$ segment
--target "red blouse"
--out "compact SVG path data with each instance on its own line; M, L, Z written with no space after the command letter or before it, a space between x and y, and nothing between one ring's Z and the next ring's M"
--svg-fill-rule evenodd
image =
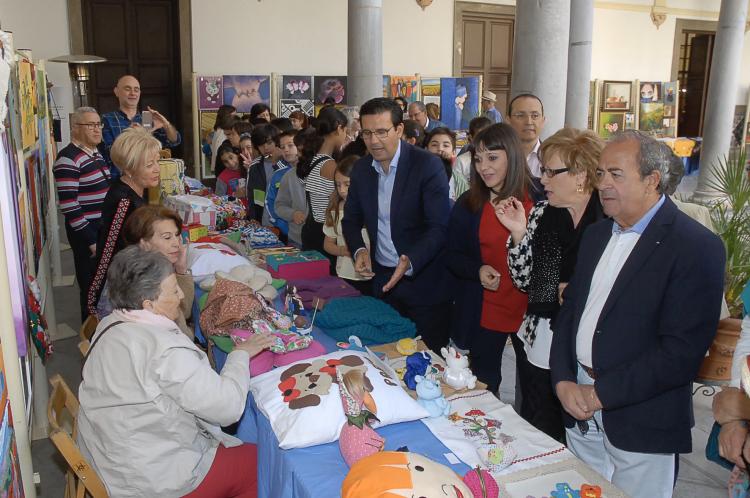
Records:
M510 232L497 218L491 203L487 201L482 212L479 229L479 238L482 263L491 266L500 273L500 283L497 291L484 290L480 324L483 328L499 332L514 333L518 331L527 308L528 300L527 294L520 291L513 285L507 263L507 242ZM532 201L527 198L523 203L527 217L533 205Z

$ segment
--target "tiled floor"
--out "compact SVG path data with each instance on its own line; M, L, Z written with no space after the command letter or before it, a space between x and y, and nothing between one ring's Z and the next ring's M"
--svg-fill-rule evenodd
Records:
M706 460L704 454L704 447L713 422L711 411L711 398L703 395L699 392L694 397L694 403L696 426L693 430L693 453L681 456L679 477L673 496L680 498L722 498L727 496L726 484L729 472ZM63 497L64 477L64 462L48 439L36 441L32 444L32 451L34 470L40 474L41 482L37 495L43 498ZM59 372L75 392L80 382L81 357L77 348L78 336L54 342L55 351L47 366L48 377ZM66 324L74 330L78 330L80 326L77 286L56 287L54 294L58 322ZM515 372L515 360L512 347L506 347L503 361L503 383L500 389L500 399L511 404L514 398ZM72 273L72 253L68 250L62 253L64 273Z

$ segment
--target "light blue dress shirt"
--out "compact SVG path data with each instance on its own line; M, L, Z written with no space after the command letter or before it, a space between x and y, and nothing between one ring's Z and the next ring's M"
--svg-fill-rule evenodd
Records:
M631 227L629 229L623 230L616 221L613 222L612 233L626 233L633 232L642 235L646 228L657 212L665 202L665 196L662 194L658 202L648 211L644 214L642 218Z
M503 119L502 115L499 110L498 110L494 107L486 111L482 114L493 122L493 124L502 123Z
M373 159L372 166L378 174L378 217L377 238L375 252L375 259L377 263L384 267L393 268L398 266L399 256L391 237L391 205L392 197L401 149L401 142L400 140L395 154L392 159L387 174L384 170L381 163Z

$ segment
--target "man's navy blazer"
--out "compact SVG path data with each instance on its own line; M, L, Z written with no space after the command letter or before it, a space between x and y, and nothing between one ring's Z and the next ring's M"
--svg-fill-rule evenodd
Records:
M404 278L412 283L409 301L415 306L441 303L445 300L443 256L450 208L448 192L448 181L442 161L435 155L402 141L392 194L390 218L391 238L398 254L409 256L413 269L413 276ZM365 246L360 232L362 227L366 227L370 242L370 255L375 272L379 271L375 256L378 232L378 174L372 166L373 159L371 155L367 155L356 162L352 170L349 189L342 222L342 229L347 245L353 257L357 249Z
M721 240L707 229L684 214L667 198L643 232L618 275L596 325L593 338L592 355L596 393L604 407L602 413L605 432L614 446L625 451L647 453L689 453L691 449L691 429L693 425L692 382L717 329L723 290L725 251ZM612 235L612 219L592 224L583 235L574 275L564 293L564 301L554 330L550 361L553 386L562 381L577 381L576 336L596 267ZM566 426L573 427L573 419L566 413Z

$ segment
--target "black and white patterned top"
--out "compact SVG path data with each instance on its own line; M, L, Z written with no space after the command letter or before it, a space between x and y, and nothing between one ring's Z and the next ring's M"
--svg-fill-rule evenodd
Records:
M334 181L321 176L321 167L329 160L333 160L332 156L325 154L316 154L311 161L314 166L306 178L305 189L309 194L312 213L315 221L321 223L325 223L326 212L330 199L331 195L335 189Z

